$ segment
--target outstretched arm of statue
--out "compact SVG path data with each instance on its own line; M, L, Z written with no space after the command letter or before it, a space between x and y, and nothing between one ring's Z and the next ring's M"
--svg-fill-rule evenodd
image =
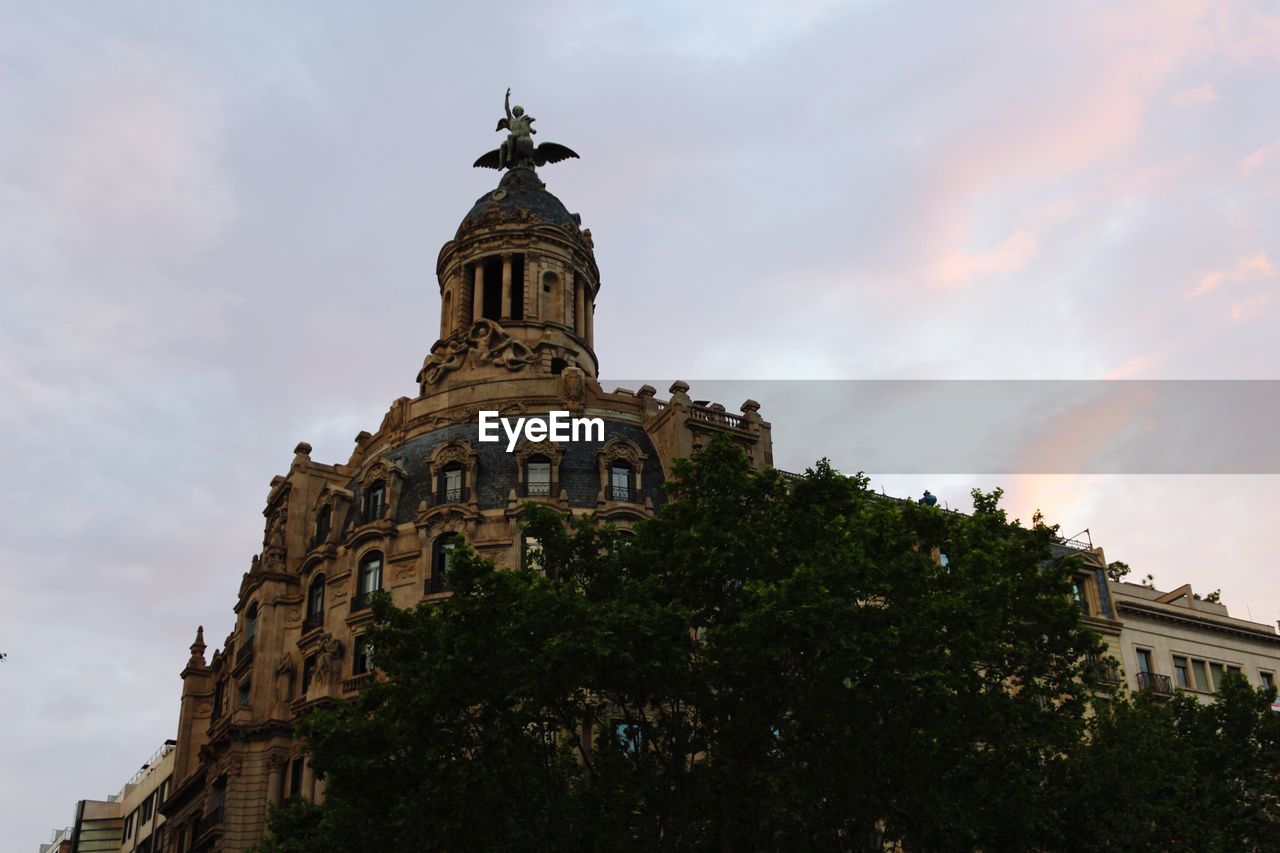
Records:
M504 107L508 122L513 118L510 106L510 96L511 90L509 86L506 91L506 95L504 101Z

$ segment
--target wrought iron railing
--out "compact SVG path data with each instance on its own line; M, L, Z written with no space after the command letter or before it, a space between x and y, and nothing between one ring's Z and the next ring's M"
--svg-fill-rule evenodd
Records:
M638 495L637 490L628 485L611 485L608 488L608 499L613 501L628 502L638 502Z
M442 489L435 492L432 499L433 505L440 505L460 503L466 503L470 498L470 492L468 488L463 487L448 489Z
M520 494L524 497L553 497L556 493L556 483L543 481L539 482L533 482L525 481L521 483Z
M375 591L361 592L352 597L350 610L352 613L368 609L371 605L371 597L378 591L374 590Z
M1157 694L1170 695L1174 692L1170 676L1149 672L1138 672L1137 677L1139 690L1152 692Z
M446 578L442 576L433 576L426 579L424 589L424 594L437 594L450 591L448 583Z
M323 627L324 621L324 615L322 611L308 615L304 620L302 626L302 630L304 634Z
M1086 665L1086 674L1095 681L1106 683L1119 683L1122 679L1122 674L1120 668L1113 660L1094 659L1088 661Z

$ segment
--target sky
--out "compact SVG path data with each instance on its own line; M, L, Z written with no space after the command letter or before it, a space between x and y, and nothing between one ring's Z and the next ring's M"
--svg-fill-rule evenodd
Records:
M359 430L375 430L392 399L416 393L415 376L438 331L437 251L497 176L469 165L493 146L505 88L538 119L539 138L572 146L583 158L545 169L546 183L592 230L603 281L595 324L604 377L702 380L899 379L1280 379L1280 6L1273 2L890 3L782 2L301 3L0 2L0 471L0 733L0 851L30 850L72 819L75 800L113 794L176 728L181 671L198 624L214 648L231 629L236 589L261 541L266 489L304 439L318 461L346 461ZM1004 486L1010 513L1027 519L1038 507L1068 535L1080 530L1163 588L1219 589L1232 614L1270 623L1280 616L1280 577L1274 558L1280 476L1203 474L961 475L875 477L890 494L917 495L925 488L961 508L971 487ZM793 441L761 392L779 467L800 469L827 454L820 429ZM1065 418L1046 440L1071 443L1082 423ZM832 458L843 471L862 470L859 458Z

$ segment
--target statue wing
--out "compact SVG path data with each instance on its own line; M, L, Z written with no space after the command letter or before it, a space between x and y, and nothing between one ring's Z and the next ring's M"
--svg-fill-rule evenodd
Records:
M473 167L480 168L488 168L496 170L500 170L500 153L498 149L494 149L480 157L474 162Z
M578 154L568 147L552 142L544 142L536 147L534 157L536 165L541 166L549 163L553 163L572 158L579 158Z
M507 118L503 117L498 120L497 125L495 132L503 130L509 130L509 123Z

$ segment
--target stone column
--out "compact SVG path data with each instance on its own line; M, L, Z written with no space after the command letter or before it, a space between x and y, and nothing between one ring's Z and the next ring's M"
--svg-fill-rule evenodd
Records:
M505 253L502 257L502 293L501 316L503 320L510 320L512 312L512 256Z
M477 261L474 266L473 311L473 322L482 318L484 314L484 270L483 263Z
M574 320L573 324L574 332L580 337L585 337L584 318L584 284L575 274L574 279Z
M584 319L585 335L588 345L594 347L593 329L594 305L594 300L590 294L588 285L588 292L585 298Z
M273 758L268 760L268 802L272 805L279 805L282 799L283 785L282 763L277 759Z

